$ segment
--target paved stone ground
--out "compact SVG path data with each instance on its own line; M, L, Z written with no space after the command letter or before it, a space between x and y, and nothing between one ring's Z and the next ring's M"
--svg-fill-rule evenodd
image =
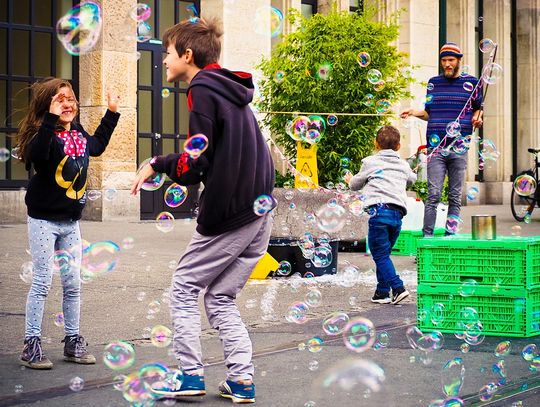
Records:
M441 381L444 363L455 357L462 357L465 368L464 384L460 394L468 405L478 404L478 391L482 386L499 378L491 369L498 359L494 354L495 346L504 339L511 342L510 354L505 359L508 384L500 388L490 405L509 406L520 400L524 406L540 406L539 374L529 371L519 352L527 344L540 345L538 337L517 339L513 338L489 337L466 353L459 351L463 342L445 333L443 349L428 354L411 349L404 332L416 321L416 265L412 257L393 257L396 266L413 295L400 306L371 304L369 300L375 285L372 258L361 253L338 253L340 266L347 261L359 268L361 274L353 286L343 287L338 276L313 279L250 280L237 301L254 342L257 392L257 404L263 406L303 406L311 400L318 406L342 405L347 406L427 406L431 400L443 398ZM24 305L29 286L19 278L21 265L28 260L26 225L0 225L0 265L0 405L85 406L122 406L129 405L120 392L113 389L113 378L118 374L129 374L144 364L160 361L171 366L176 363L166 348L155 348L147 338L148 329L159 324L170 325L167 305L163 300L163 293L170 284L171 270L194 230L194 222L176 221L174 230L166 235L158 231L152 223L104 223L82 222L83 238L89 241L110 240L118 243L128 236L134 239L133 249L121 250L115 270L83 285L82 330L99 362L94 366L71 365L61 361L63 330L53 324L53 314L61 311L61 288L56 275L47 303L43 327L45 350L55 365L52 371L36 371L20 368L17 363L24 333ZM342 339L325 335L321 328L322 318L337 310L347 312L350 317L361 316L372 320L378 332L386 331L390 337L388 347L377 350L372 348L358 354L347 349ZM230 402L216 396L216 388L224 373L219 340L204 318L202 338L206 364L207 396L194 400L181 400L177 403L219 406ZM337 364L350 359L376 364L383 369L385 378L377 392L374 382L352 383L350 387L323 384L329 369L336 369ZM136 362L131 368L118 372L108 369L101 361L104 345L118 339L128 340L136 346ZM499 235L509 235L514 222L507 206L464 207L464 233L470 231L470 215L483 213L496 214ZM310 308L306 324L287 323L284 317L291 303L303 300L308 291L316 286L323 296L320 306ZM260 304L263 296L272 290L276 292L273 308L274 320L263 319ZM325 341L320 352L300 351L297 345L319 335ZM523 235L540 235L540 218L534 213L532 224L521 224ZM84 389L79 392L70 391L68 383L76 376L85 379ZM147 319L149 304L152 300L162 303L153 319ZM373 378L376 371L368 368L360 378Z

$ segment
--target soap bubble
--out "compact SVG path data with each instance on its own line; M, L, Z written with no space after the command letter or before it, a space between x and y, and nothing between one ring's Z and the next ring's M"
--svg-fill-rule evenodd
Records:
M482 70L482 75L481 77L484 82L488 84L493 84L497 83L502 76L503 72L503 68L499 64L495 63L486 64Z
M338 121L338 117L336 115L332 114L327 116L327 122L329 126L334 126L336 125Z
M467 189L467 193L466 196L468 201L473 201L477 198L479 193L479 189L477 187L473 186L472 186Z
M152 10L150 6L146 4L142 3L138 3L137 5L132 8L130 12L130 16L133 20L138 22L147 20L150 17Z
M92 2L87 2L75 6L59 19L56 25L56 30L57 36L60 41L69 54L76 56L89 52L96 44L100 36L102 23L101 10L99 4Z
M199 157L208 147L209 143L208 138L203 134L195 134L187 139L184 144L184 150L191 158L195 159Z
M458 396L460 392L463 385L465 370L462 359L457 357L446 363L442 370L441 379L443 392L447 397L451 397Z
M9 149L8 149L4 147L0 148L0 163L4 163L8 161L10 158L10 153Z
M336 312L331 314L325 318L322 325L323 331L327 334L332 336L337 335L343 332L347 325L349 321L349 317L346 313L340 312Z
M357 59L356 59L359 65L364 68L368 66L370 64L371 60L369 53L365 52L361 52L357 55Z
M84 389L84 380L81 378L77 376L71 379L69 385L70 390L75 391L73 392L78 392Z
M495 48L495 44L492 40L488 38L483 38L479 43L479 50L483 53L489 53Z
M135 350L132 344L124 341L117 341L109 344L105 347L103 357L103 361L106 366L113 370L121 370L126 369L130 367L134 364L135 360Z
M380 71L376 69L370 69L367 73L367 77L368 81L372 84L375 84L382 80L382 75Z
M164 233L168 233L172 231L174 227L174 222L175 218L174 217L170 212L164 211L158 214L156 218L156 227L159 231Z
M528 174L519 175L514 181L513 186L516 193L521 196L529 196L533 194L536 190L537 186L535 178Z
M150 25L146 21L142 21L137 24L137 36L136 38L137 42L141 43L149 41L152 37L152 29Z
M459 216L455 215L448 215L446 225L446 231L451 234L455 234L459 232L463 223L462 219Z
M146 179L144 183L142 184L141 189L152 192L160 188L164 184L166 179L165 174L159 173L154 173L153 175ZM141 163L137 171L137 174L150 162L151 158L148 158Z
M271 196L267 195L259 195L254 202L253 207L254 213L258 216L263 216L274 208L274 200Z
M54 324L58 327L63 327L64 325L64 315L62 312L60 313L53 314L53 318Z
M474 85L470 82L466 81L468 82L464 82L463 87L464 90L470 92L472 92L474 89Z
M184 203L188 195L188 191L186 187L175 183L172 183L166 190L164 194L164 200L167 206L174 208L178 207Z
M292 271L291 264L287 261L281 261L277 270L276 269L276 274L280 276L288 276L291 272Z
M156 347L168 347L172 340L172 333L169 328L162 325L157 325L152 328L150 335L151 343Z
M322 389L330 394L344 392L354 394L359 392L366 388L373 392L379 392L385 379L384 370L375 363L371 361L357 358L348 358L339 362L326 371L319 377L315 383L315 388Z
M363 352L370 348L373 344L375 340L375 328L372 322L365 318L359 317L349 321L342 334L346 348L358 353Z
M345 226L346 218L346 210L340 205L335 202L331 202L327 204L320 207L316 213L317 223L318 228L324 232L331 233L335 233L341 230Z

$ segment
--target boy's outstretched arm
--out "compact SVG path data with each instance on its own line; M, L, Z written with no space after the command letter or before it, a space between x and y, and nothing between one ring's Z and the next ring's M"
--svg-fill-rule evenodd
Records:
M355 175L351 177L350 178L348 182L351 190L361 190L365 185L367 183L369 171L368 170L368 165L364 162L359 172Z

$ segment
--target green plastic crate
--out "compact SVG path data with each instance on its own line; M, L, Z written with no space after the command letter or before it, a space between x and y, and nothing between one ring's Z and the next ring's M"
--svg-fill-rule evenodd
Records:
M460 296L460 285L454 284L419 284L418 289L418 327L424 331L431 331L435 330L448 333L454 333L459 329L457 323L462 320L461 311L467 307L472 307L477 311L485 335L494 336L527 337L540 335L540 289L528 290L523 288L499 287L495 292L491 287L477 286L473 296ZM443 308L435 304L443 304Z
M423 238L423 232L420 230L401 230L400 234L392 250L392 255L408 256L412 256L416 255L417 249L417 245L418 239ZM443 236L445 232L445 228L434 229L434 236Z
M464 281L472 279L480 286L511 286L529 289L540 288L540 236L530 237L506 236L499 237L495 240L472 240L470 235L457 235L452 237L440 238L427 238L419 240L417 254L418 284L431 283L445 283L460 284Z

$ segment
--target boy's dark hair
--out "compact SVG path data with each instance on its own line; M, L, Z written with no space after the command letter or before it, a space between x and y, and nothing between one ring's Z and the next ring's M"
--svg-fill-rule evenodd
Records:
M380 128L377 133L376 140L379 145L380 149L391 149L397 152L400 141L400 135L399 130L392 126L387 125Z
M214 18L206 19L199 18L195 20L185 20L167 29L163 35L163 44L166 48L173 43L179 56L183 55L188 48L192 50L195 64L198 68L203 68L207 65L218 61L221 50L221 45L220 38L223 33L218 19Z

